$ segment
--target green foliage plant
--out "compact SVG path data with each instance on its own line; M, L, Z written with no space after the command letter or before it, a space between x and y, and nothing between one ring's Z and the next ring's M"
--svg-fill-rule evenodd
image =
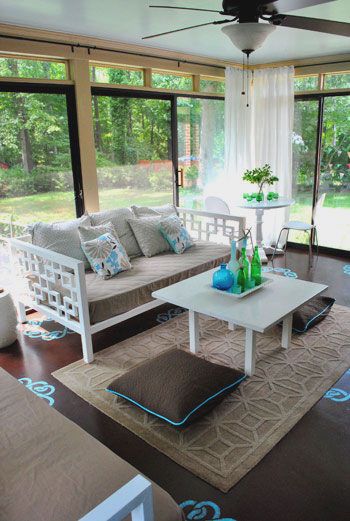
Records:
M172 179L168 169L166 168L162 168L157 171L153 171L149 176L149 181L153 191L161 191L170 190L172 187Z
M257 184L259 188L258 195L261 195L264 184L271 185L280 179L273 175L271 167L269 164L265 164L262 168L256 168L252 170L247 170L243 175L243 180L248 181L252 184Z
M191 166L185 170L185 176L187 180L189 180L194 181L198 179L199 172L198 167L199 166L193 165Z

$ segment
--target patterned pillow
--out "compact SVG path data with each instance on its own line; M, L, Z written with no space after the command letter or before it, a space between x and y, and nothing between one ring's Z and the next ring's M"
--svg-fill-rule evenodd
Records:
M80 241L83 242L90 241L99 237L102 235L109 233L120 242L120 240L114 225L110 222L106 222L105 224L94 226L78 226L78 232L80 237Z
M123 247L111 233L106 233L97 238L89 241L82 242L81 246L94 272L96 272L102 279L109 279L121 272L132 268L127 254Z
M165 252L171 252L172 249L169 243L159 230L159 224L162 217L160 216L154 216L141 219L136 219L128 220L128 222L131 227L142 252L144 256L149 257Z
M188 248L194 245L194 241L185 228L182 223L179 217L175 216L171 216L167 218L162 220L161 220L159 224L159 228L161 232L168 241L173 249L177 254L181 254Z
M28 229L32 236L32 243L36 245L73 258L84 262L85 269L89 269L89 264L81 248L78 230L79 225L87 226L91 225L90 215L85 214L80 218L67 221L54 222L50 223L40 222L36 223Z
M134 257L141 256L142 254L132 230L127 222L128 219L131 219L135 216L130 208L123 207L118 209L110 210L91 214L91 224L95 226L111 222L115 228L120 242L126 251L129 257Z
M173 215L177 215L177 211L176 207L172 204L167 204L167 205L152 207L139 206L135 205L131 205L131 209L136 217L139 218L154 216L158 215L163 218Z

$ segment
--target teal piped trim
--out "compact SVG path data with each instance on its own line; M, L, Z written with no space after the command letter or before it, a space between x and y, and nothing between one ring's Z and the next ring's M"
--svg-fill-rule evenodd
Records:
M117 395L133 403L139 407L147 412L160 418L175 426L179 426L185 423L191 415L208 402L212 399L220 395L220 394L236 385L246 378L246 373L244 376L232 384L222 389L210 397L205 400L199 405L192 410L181 422L174 422L167 418L155 412L148 409L137 402L126 396L118 392L109 390L110 389L105 388L106 391Z
M293 331L300 333L304 333L307 329L310 323L325 312L333 303L331 303L327 305L325 309L324 309L319 313L313 317L313 318L308 321L303 330L299 330L295 328L293 328ZM334 302L337 300L335 298Z

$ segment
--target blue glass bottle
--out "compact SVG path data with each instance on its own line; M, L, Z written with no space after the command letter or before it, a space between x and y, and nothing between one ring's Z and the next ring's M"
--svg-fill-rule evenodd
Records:
M228 290L233 285L234 281L234 276L231 271L227 270L227 265L225 264L221 264L221 268L213 274L213 287L217 289L224 290Z

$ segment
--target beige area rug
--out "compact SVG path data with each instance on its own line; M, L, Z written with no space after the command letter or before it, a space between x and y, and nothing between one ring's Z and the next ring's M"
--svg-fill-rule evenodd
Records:
M255 375L243 381L238 390L227 397L209 414L188 427L177 428L149 414L119 397L105 391L105 387L115 378L138 364L174 346L188 350L188 313L104 350L96 355L94 363L86 364L81 360L55 372L53 376L85 400L133 432L158 450L215 487L226 492L257 464L325 393L350 366L350 309L335 305L329 316L320 324L303 335L293 335L291 348L287 350L280 348L281 330L277 325L265 334L257 334L257 362ZM230 332L226 323L212 318L200 316L200 337L201 355L211 361L243 369L244 358L245 331L242 327Z

